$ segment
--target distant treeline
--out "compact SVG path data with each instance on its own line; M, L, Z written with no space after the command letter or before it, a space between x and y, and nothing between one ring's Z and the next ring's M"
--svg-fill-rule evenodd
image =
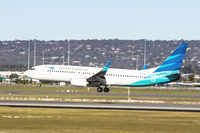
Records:
M200 40L189 40L191 41L183 40L143 40L145 39L137 40L121 40L117 39L103 40L105 39L99 40L94 39L92 40L70 40L70 65L98 67L103 67L108 60L111 59L110 67L115 68L136 69L136 55L138 58L138 69L141 69L144 65L144 47L145 41L147 46L147 56L146 60L148 64L149 68L155 67L162 63L169 55L180 43L184 41L190 43L184 60L183 67L182 71L188 73L192 71L200 74ZM0 41L0 70L27 70L28 54L28 50L29 40L15 40L11 41ZM64 40L56 41L46 41L36 40L37 46L37 52L36 65L40 65L43 64L43 54L44 56L44 64L62 64L66 64L68 55L67 53L68 49L67 45L69 41ZM30 43L31 44L30 65L33 66L33 58L34 40L31 40Z
M27 66L21 65L0 65L0 71L23 71L27 70Z
M28 69L27 66L21 65L0 65L0 71L26 71ZM182 66L181 72L183 73L187 73L200 74L200 69L198 70L194 69L190 66L184 66L183 68Z

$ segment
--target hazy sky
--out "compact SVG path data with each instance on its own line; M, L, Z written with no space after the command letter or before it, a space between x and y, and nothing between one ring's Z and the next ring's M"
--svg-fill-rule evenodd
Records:
M79 39L135 39L148 39L153 40L157 39L161 40L168 39L166 40L177 39L186 39L190 40L195 39L200 39L200 0L0 0L0 40L27 39L32 39L37 35L37 39L50 40Z

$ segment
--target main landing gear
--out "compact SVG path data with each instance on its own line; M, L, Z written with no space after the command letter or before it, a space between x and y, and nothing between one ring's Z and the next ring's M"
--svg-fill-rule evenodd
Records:
M97 92L102 92L104 90L100 87L98 87L97 90ZM105 85L104 92L109 92L109 87L108 89Z

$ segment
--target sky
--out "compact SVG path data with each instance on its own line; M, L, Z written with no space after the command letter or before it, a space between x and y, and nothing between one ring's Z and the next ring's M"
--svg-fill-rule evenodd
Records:
M35 38L39 40L57 40L74 39L78 40L85 39L123 39L134 40L138 39L161 40L178 40L182 39L187 40L200 40L200 0L0 0L0 40L9 40L22 39L26 40Z

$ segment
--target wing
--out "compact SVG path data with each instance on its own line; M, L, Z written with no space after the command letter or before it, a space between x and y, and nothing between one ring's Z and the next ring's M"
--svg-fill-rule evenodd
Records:
M111 60L109 60L103 69L97 73L87 79L88 84L89 82L88 86L94 86L94 87L102 85L106 85L106 82L105 75L109 67Z

